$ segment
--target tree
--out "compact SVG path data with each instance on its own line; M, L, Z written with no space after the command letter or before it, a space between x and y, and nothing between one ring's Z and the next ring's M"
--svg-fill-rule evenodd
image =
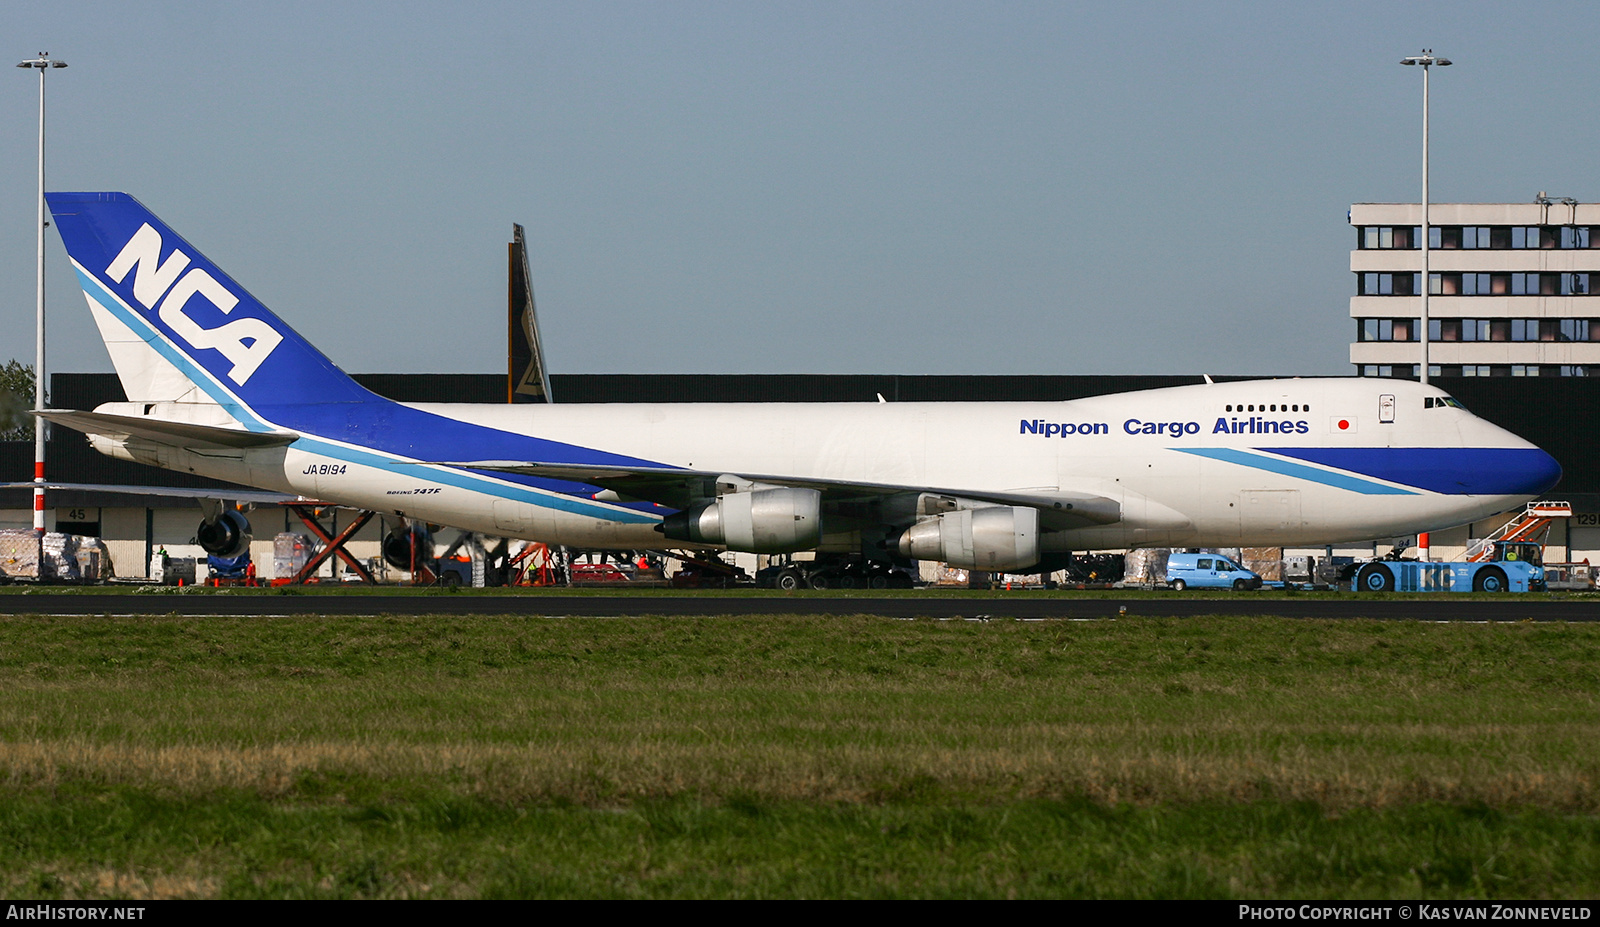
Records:
M13 359L0 368L0 440L27 440L32 438L34 433L33 417L28 412L32 409L35 389L33 367Z

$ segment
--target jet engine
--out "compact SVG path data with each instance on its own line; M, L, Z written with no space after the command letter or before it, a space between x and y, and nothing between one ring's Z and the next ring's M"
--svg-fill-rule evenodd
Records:
M218 512L216 517L203 520L196 531L196 541L209 555L225 559L235 558L248 551L251 540L250 525L244 514L235 509L228 508Z
M398 570L411 571L430 562L434 554L433 537L426 525L419 522L406 524L390 531L385 537L382 544L383 556L388 564Z
M797 488L771 488L725 494L713 502L700 503L666 517L660 529L668 539L709 544L721 544L732 550L759 553L786 553L815 547L821 539L821 493L816 490Z
M898 539L898 550L904 556L915 559L941 561L958 568L1005 572L1032 566L1040 562L1038 510L1030 507L987 506L979 508L959 510L921 519L905 530Z

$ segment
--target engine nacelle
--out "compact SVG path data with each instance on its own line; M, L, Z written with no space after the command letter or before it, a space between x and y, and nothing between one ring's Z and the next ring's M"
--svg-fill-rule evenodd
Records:
M225 559L235 558L248 551L251 540L250 525L246 517L239 511L230 508L221 511L215 519L201 521L196 533L196 541L209 555Z
M663 520L662 531L668 539L708 544L721 544L732 550L759 553L785 553L814 548L821 539L821 494L818 490L790 488L770 488L722 495L716 502L701 503L668 516Z
M423 523L411 523L390 531L384 538L382 545L383 556L388 564L398 570L411 571L431 563L434 553L433 537Z
M913 559L942 561L953 567L998 572L1006 572L1035 565L1040 561L1039 538L1039 511L1030 507L991 506L974 509L954 511L919 520L899 536L898 549L902 555Z

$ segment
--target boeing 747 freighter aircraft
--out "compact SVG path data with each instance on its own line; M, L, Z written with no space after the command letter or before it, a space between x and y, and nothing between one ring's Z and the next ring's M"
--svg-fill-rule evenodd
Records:
M46 418L86 433L95 448L113 457L484 533L589 548L709 547L751 552L848 551L879 559L931 559L970 569L1034 573L1073 550L1155 546L1305 545L1396 536L1453 526L1516 507L1557 483L1559 465L1539 448L1475 416L1438 388L1389 379L1293 379L1197 385L1059 402L987 403L504 405L397 403L358 385L135 199L123 193L54 193L48 203L129 400L88 411L51 410Z

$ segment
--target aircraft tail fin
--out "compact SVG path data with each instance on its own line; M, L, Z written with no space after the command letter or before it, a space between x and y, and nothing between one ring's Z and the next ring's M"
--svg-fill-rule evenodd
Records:
M132 196L117 192L47 193L50 209L128 397L131 402L189 401L219 403L253 430L265 430L272 405L361 401L376 399Z
M508 247L509 377L509 402L553 402L537 318L524 230L520 224L513 224L513 240Z

